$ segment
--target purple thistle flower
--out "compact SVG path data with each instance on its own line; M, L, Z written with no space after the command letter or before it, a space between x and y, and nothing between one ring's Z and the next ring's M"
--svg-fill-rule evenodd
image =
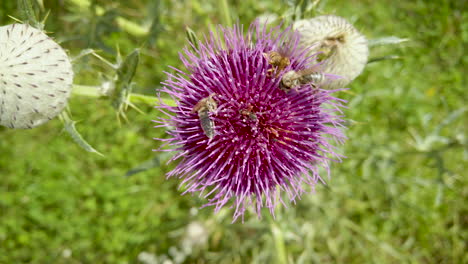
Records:
M259 216L262 207L267 207L273 216L277 200L285 205L281 193L285 192L292 203L305 192L304 185L314 187L319 181L324 182L319 175L319 167L324 167L328 173L328 162L334 158L339 161L341 156L335 153L333 143L342 143L345 138L341 130L343 121L339 117L342 100L331 96L332 91L315 88L308 84L287 92L279 89L282 75L291 70L298 71L309 67L313 57L307 55L307 49L298 47L299 35L288 30L281 32L278 26L269 31L253 22L245 37L241 25L232 29L220 27L219 34L213 33L203 42L198 43L198 49L192 47L194 51L186 48L180 57L188 73L175 69L175 74L167 73L169 77L161 91L174 99L176 106L171 106L161 103L158 107L167 117L154 120L158 127L167 127L170 139L155 139L165 142L159 151L180 151L170 161L182 158L174 170L168 173L168 177L176 176L183 179L181 185L186 187L185 193L200 192L209 202L204 206L215 206L215 213L233 199L234 220L243 215L247 207L252 206ZM290 62L278 75L270 74L272 67L265 55L272 51L278 51L288 57ZM200 102L214 100L210 107L200 108ZM205 130L210 123L202 120L211 121L214 137Z

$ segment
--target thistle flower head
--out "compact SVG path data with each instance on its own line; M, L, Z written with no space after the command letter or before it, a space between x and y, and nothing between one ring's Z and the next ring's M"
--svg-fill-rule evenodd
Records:
M321 68L323 72L337 75L342 77L332 80L328 80L323 83L323 88L334 89L343 87L356 78L362 71L367 62L369 52L366 38L351 24L343 18L332 15L325 15L306 20L299 20L294 23L293 28L298 31L301 36L300 45L306 47L310 47L310 54L321 52L317 57L318 61L323 61Z
M12 128L32 128L48 121L60 113L66 105L71 89L73 73L69 58L63 49L43 32L25 24L14 24L0 27L0 125Z
M307 50L298 47L298 35L289 31L280 31L279 27L268 31L254 23L244 37L242 27L237 26L233 29L220 28L219 34L212 33L195 51L186 48L180 58L188 72L175 69L176 73L169 74L162 90L176 101L176 106L161 105L157 107L167 116L154 120L158 127L166 127L170 138L162 139L169 150L180 151L172 160L181 159L177 166L167 175L182 178L182 184L188 193L198 192L209 200L206 206L214 206L216 212L232 200L234 211L234 220L243 215L247 207L252 206L259 215L262 207L267 207L273 215L277 201L283 202L284 192L293 203L305 190L304 185L312 186L322 180L319 174L319 167L328 168L329 159L341 157L335 153L333 144L344 140L341 129L341 121L336 113L341 106L341 100L331 96L332 91L314 88L307 84L288 92L279 89L281 78L286 72L310 67L311 58L307 56ZM289 58L289 64L280 69L270 64L267 55L273 51L278 51ZM216 109L200 108L205 110L203 115L192 110L202 102L211 99L216 102ZM214 133L212 137L204 129L204 119L211 121Z

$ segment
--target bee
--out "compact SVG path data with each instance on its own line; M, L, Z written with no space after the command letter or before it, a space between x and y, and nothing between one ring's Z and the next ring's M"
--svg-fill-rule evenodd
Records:
M202 99L193 107L192 112L193 113L197 112L199 117L201 126L204 133L209 139L213 138L215 134L215 125L214 121L210 118L210 113L215 113L217 109L217 104L215 100L213 98L216 94L215 95L214 93L209 95L209 96Z
M252 111L253 109L253 107L250 103L245 109L241 109L239 112L242 116L247 117L251 120L253 121L257 121L258 119L257 115Z
M308 55L315 55L316 62L322 62L321 67L322 71L334 75L341 76L341 78L328 81L321 87L328 89L334 89L344 87L361 74L368 61L369 51L368 40L356 28L345 19L334 15L325 15L309 19L296 21L293 25L293 29L298 31L300 36L299 45L300 46L309 48Z
M292 89L297 89L300 85L310 84L313 88L317 88L317 84L323 83L326 79L325 74L316 71L315 67L307 69L298 71L291 70L284 74L280 83L280 89L288 93Z
M318 50L322 52L317 56L317 62L320 62L331 57L336 56L338 49L340 45L344 45L345 39L343 34L339 34L341 35L334 36L330 36L324 39L322 43L320 44Z
M267 70L267 76L271 77L272 76L278 77L280 72L286 68L291 63L289 58L282 53L284 52L271 51L267 53L263 53L263 55L270 65L272 65L272 68Z

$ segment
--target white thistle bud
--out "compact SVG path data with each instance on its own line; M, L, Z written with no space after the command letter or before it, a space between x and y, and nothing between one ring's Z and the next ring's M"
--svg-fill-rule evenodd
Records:
M43 32L26 24L13 24L6 26L0 27L0 125L12 128L33 128L50 120L59 114L66 105L71 91L73 76L72 66L66 52L54 41Z
M310 47L310 55L318 52L322 52L317 58L317 62L324 61L320 68L324 73L337 75L341 77L340 79L326 80L321 87L329 89L341 88L348 84L360 74L367 63L369 51L366 37L364 36L343 18L332 15L326 15L304 20L300 20L294 23L293 28L299 32L301 36L299 44L305 47Z

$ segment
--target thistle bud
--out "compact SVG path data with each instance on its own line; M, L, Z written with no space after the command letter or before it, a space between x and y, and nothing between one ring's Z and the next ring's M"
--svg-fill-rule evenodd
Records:
M366 37L361 34L354 26L341 17L330 15L326 15L304 20L300 20L294 23L293 28L298 31L301 36L300 41L300 45L311 49L309 55L319 53L316 58L317 62L322 62L320 70L325 73L337 75L341 77L340 79L327 80L322 84L322 88L334 89L344 87L357 77L362 71L368 60L368 46Z
M6 26L0 27L0 125L12 128L32 128L40 125L50 120L59 114L67 104L67 101L71 91L73 75L71 63L65 51L53 40L40 30L25 24L13 24Z

